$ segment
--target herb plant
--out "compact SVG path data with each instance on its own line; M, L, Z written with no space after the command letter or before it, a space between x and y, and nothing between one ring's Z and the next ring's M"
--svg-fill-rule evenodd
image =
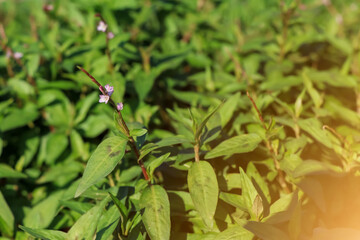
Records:
M360 239L359 169L360 165L360 70L360 2L353 0L261 0L256 1L234 0L181 0L86 1L55 0L46 1L0 1L0 240L53 239L85 240L89 239L216 240L297 240Z

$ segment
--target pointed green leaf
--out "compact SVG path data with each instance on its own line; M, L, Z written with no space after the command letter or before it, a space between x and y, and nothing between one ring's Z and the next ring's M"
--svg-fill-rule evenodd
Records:
M39 238L45 240L63 240L67 239L67 235L65 232L52 230L42 229L34 229L19 225L21 226L18 227L24 231L37 238Z
M250 221L243 227L245 228L253 233L261 239L264 240L289 240L289 238L284 232L272 225L260 222L254 222Z
M27 178L27 175L24 174L20 172L16 171L6 164L2 164L1 162L0 167L0 178Z
M151 185L146 187L141 196L140 201L140 207L143 208L142 220L149 235L152 240L168 240L170 237L170 229L171 225L170 218L170 204L168 196L165 190L161 186L157 185Z
M256 195L256 197L253 203L252 210L252 211L255 215L258 220L259 218L260 217L262 213L264 208L263 207L263 203L261 198L260 195Z
M161 156L156 158L150 162L149 163L147 166L147 171L148 173L151 177L151 179L156 168L160 166L170 155L172 153L167 153Z
M213 218L217 205L219 190L216 175L212 167L208 162L204 161L200 161L192 164L191 168L189 170L187 179L189 191L195 207L199 214L202 218L204 222L208 227L212 228L213 224Z
M302 75L305 87L308 92L314 103L316 108L318 108L322 105L323 101L322 97L320 95L316 89L314 88L310 79L304 71L302 74Z
M195 135L195 139L198 139L200 136L202 132L202 131L206 124L209 120L218 110L223 104L222 102L221 104L220 104L208 114L205 118L200 124L197 128L196 131Z
M129 212L125 205L115 196L111 193L109 191L109 194L112 200L115 204L118 210L121 220L121 227L124 234L126 226L128 219L128 212Z
M252 211L252 207L256 198L256 197L258 194L254 186L251 181L251 180L246 174L240 166L240 180L242 192L242 196L244 197L248 210L249 213L253 213Z
M322 124L318 119L314 118L309 118L307 119L302 119L298 121L300 128L309 134L319 142L329 148L332 148L332 144L328 135L327 132L322 129Z
M254 235L252 233L240 226L233 226L235 227L231 227L220 233L216 236L215 240L252 240Z
M0 232L6 236L12 236L13 234L14 222L14 218L13 214L1 192L0 190Z
M220 195L220 199L233 206L240 209L240 210L248 212L248 207L246 203L245 198L242 196L237 194L221 192Z
M233 137L222 142L217 146L205 155L205 159L209 159L221 156L228 156L239 153L244 153L253 151L258 145L262 140L257 134L253 133L249 134L245 134L240 136Z
M235 93L237 94L233 95L227 99L223 106L219 111L221 118L221 126L224 127L231 119L235 110L236 110L238 102L240 98L240 93Z
M71 228L68 233L67 235L67 239L75 239L88 240L92 240L96 232L96 229L101 216L103 212L103 210L109 199L109 197L106 197L101 203L97 205L92 208L79 218Z
M341 167L330 164L325 162L321 162L316 160L305 160L298 165L293 172L293 175L295 178L299 177L313 174L326 173L334 173L338 172L338 173L342 172L342 171Z
M116 137L111 137L103 141L97 148L89 160L86 167L82 178L76 192L75 197L77 197L83 193L84 191L97 182L108 175L116 166L120 161L124 155L127 142L125 138L114 136Z
M58 192L54 193L33 207L31 209L26 215L23 221L23 224L27 227L38 229L39 228L47 228L50 224L55 216L56 216L59 206L59 201L63 194L63 190Z
M107 240L111 239L110 237L117 227L120 220L120 214L116 206L114 205L113 205L102 215L98 223L96 236L96 240Z

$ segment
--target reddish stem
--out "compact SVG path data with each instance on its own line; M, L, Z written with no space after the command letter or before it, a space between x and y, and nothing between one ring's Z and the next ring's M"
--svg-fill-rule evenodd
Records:
M120 119L119 125L121 126L129 140L130 146L136 155L137 161L142 170L143 175L146 181L148 181L150 185L150 181L150 180L143 162L140 158L140 154L139 151L136 146L135 141L131 135L130 137L130 132L122 116L121 112L117 109L116 105L112 99L111 100L111 96L109 99L110 103L115 110L118 114ZM90 74L84 69L82 67L78 66L76 67L81 70L83 72L98 86L100 91L105 95L107 95L107 93L102 85Z

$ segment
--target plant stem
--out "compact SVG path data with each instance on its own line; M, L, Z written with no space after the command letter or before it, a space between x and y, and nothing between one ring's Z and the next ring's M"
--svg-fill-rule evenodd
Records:
M27 80L34 88L36 92L38 91L34 79L29 75L27 70L25 66L22 61L18 58L15 58L14 52L12 50L6 43L7 41L7 37L3 26L0 22L0 35L3 40L0 40L0 43L1 47L5 53L5 54L9 53L10 55L23 70L25 72L27 79ZM7 70L10 76L14 75L11 67L9 59L8 61Z
M291 192L287 185L284 174L280 167L280 164L277 158L277 152L275 152L273 146L272 148L271 142L267 138L266 136L265 144L271 155L274 163L274 165L278 173L277 180L282 189L287 193L289 193ZM251 100L252 104L256 110L258 114L260 120L267 134L268 129L266 126L262 116L255 102L251 96L250 95L248 91L247 90L247 95L250 100Z
M194 146L195 160L197 162L201 161L200 160L199 155L199 151L200 147L198 142L196 142Z
M140 154L139 151L136 146L135 141L131 135L126 123L125 122L122 116L121 111L118 110L115 103L114 102L110 97L109 101L111 105L115 110L118 114L120 121L120 123L118 120L118 123L123 130L126 136L128 137L131 149L132 149L136 156L137 160L138 163L142 170L143 175L146 181L150 184L150 179L147 172L143 162L140 158ZM90 74L84 69L82 67L78 66L76 67L79 69L83 72L98 86L100 91L105 95L107 95L107 93L102 85Z
M110 73L112 73L114 69L114 67L112 63L111 56L111 54L109 46L109 40L110 40L108 35L109 31L107 26L105 33L106 37L106 48L105 52L109 62L109 67ZM95 17L99 17L101 20L102 21L107 25L107 23L100 13L97 13L96 12Z

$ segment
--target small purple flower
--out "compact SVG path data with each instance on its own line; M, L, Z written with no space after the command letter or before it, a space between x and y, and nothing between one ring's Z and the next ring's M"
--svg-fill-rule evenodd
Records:
M117 103L117 110L120 111L123 109L123 103L121 102L119 103Z
M19 59L23 57L23 54L20 52L15 52L14 54L14 58L17 59Z
M105 104L107 104L110 98L110 96L106 95L99 95L100 99L99 98L99 103L105 102Z
M43 10L46 12L49 12L53 10L54 8L55 7L51 4L47 4L43 6Z
M112 85L111 87L108 83L106 86L105 84L105 91L103 87L99 87L100 91L104 94L103 95L99 95L100 99L99 100L100 103L105 102L105 104L107 104L110 98L110 97L114 91L114 89Z
M322 4L325 6L327 6L331 5L331 0L322 0Z
M108 32L107 34L107 38L110 39L114 38L114 36L113 32Z
M341 14L337 14L335 18L336 23L340 25L343 23L343 16Z
M108 95L111 96L114 91L114 89L112 85L111 87L108 83L106 86L105 84L105 88L106 90Z
M104 21L100 21L97 26L97 31L106 32L107 26L107 25Z

